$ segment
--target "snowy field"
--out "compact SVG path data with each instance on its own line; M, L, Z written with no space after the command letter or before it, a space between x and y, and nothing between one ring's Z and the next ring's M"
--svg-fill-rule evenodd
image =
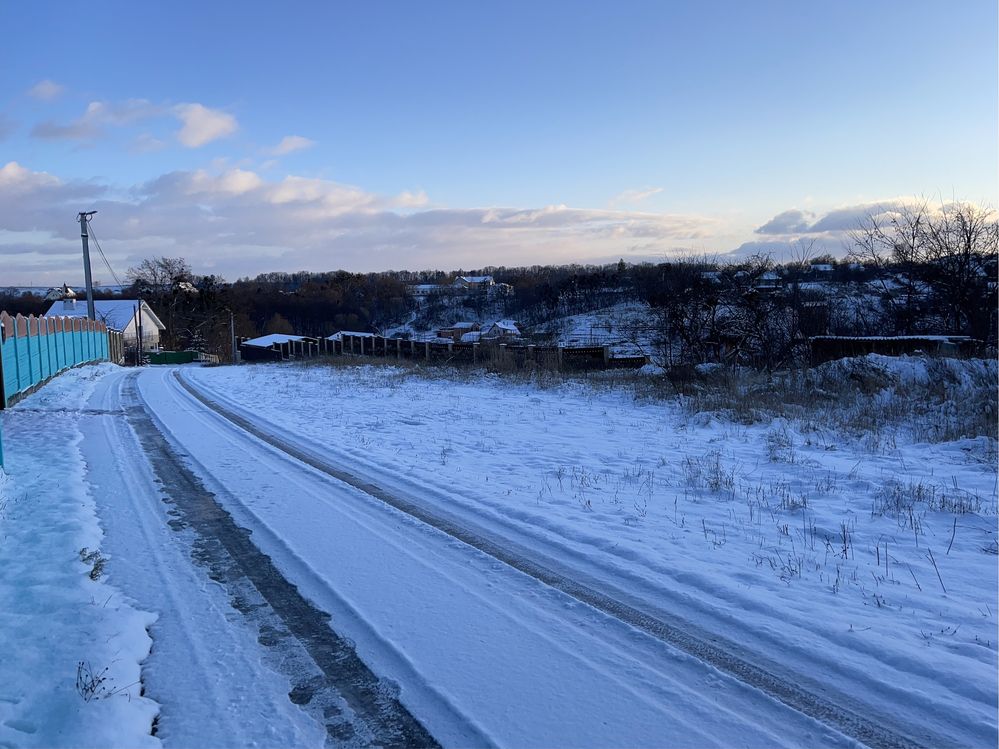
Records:
M996 744L997 665L996 446L994 435L925 442L926 429L897 429L874 440L824 424L782 419L746 425L661 402L637 402L632 395L591 380L545 388L472 373L429 378L416 370L386 366L347 367L259 365L185 370L183 375L213 398L318 448L376 481L404 481L421 501L449 510L607 584L642 606L667 608L708 632L716 633L813 688L870 707L920 735L943 737L955 745L992 746ZM920 360L904 359L894 377L925 379L927 372ZM995 362L968 364L995 382Z

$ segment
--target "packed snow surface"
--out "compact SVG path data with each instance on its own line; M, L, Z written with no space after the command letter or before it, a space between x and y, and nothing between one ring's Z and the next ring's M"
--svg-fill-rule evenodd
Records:
M2 414L7 476L0 469L0 641L4 655L0 660L0 747L159 746L159 741L149 734L159 706L142 695L140 664L147 656L152 642L146 630L156 622L156 615L139 609L117 587L106 582L106 549L82 454L81 410L99 381L116 367L101 365L70 370Z

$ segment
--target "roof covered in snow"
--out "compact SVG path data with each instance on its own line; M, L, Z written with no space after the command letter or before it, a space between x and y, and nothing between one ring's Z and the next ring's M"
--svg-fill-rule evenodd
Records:
M94 300L96 319L105 323L109 329L120 331L125 330L134 318L136 307L140 304L140 300ZM44 316L50 317L58 316L65 317L87 317L88 311L86 300L77 300L73 308L67 308L62 300L54 302ZM153 312L147 303L142 301L142 310L153 322L159 330L164 330L165 326Z
M511 332L518 333L520 332L515 321L511 320L499 320L486 327L490 330L494 328Z
M359 337L374 337L375 334L368 332L340 331L327 337L327 340L336 341L342 340L344 336Z
M275 344L282 344L291 341L301 341L306 339L302 336L286 334L269 334L260 337L244 341L242 345L247 345L257 347L267 348Z

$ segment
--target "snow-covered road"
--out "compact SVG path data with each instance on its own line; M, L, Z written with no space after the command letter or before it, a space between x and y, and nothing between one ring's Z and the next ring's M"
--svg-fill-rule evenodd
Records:
M331 615L331 628L354 642L359 656L437 740L446 745L565 746L850 745L839 733L613 616L581 601L286 454L208 409L181 386L171 369L143 370L136 391L173 449L240 526L251 531L254 544L315 606ZM249 618L238 625L253 632L258 625ZM149 691L155 697L155 672L150 671ZM164 705L163 725L170 710Z

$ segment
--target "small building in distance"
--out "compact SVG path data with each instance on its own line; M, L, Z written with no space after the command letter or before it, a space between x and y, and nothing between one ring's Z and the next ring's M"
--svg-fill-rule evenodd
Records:
M138 300L94 300L95 316L98 321L104 322L108 329L121 332L124 345L128 348L137 346L140 319L142 334L142 350L148 352L158 351L160 346L160 332L166 328L146 302ZM54 302L44 316L79 317L86 318L88 313L87 301L68 296L62 300Z
M472 322L464 321L462 322L457 322L447 327L442 328L437 331L437 337L443 339L449 339L458 342L464 334L479 330L481 326L476 322Z
M459 289L475 290L492 287L495 282L491 275L485 276L460 276L455 279L453 286Z
M484 327L481 331L481 341L494 340L504 341L510 339L519 339L521 335L518 324L514 321L510 320L499 320Z
M408 292L412 297L419 298L426 298L433 294L441 291L443 287L437 284L414 284L406 287Z

